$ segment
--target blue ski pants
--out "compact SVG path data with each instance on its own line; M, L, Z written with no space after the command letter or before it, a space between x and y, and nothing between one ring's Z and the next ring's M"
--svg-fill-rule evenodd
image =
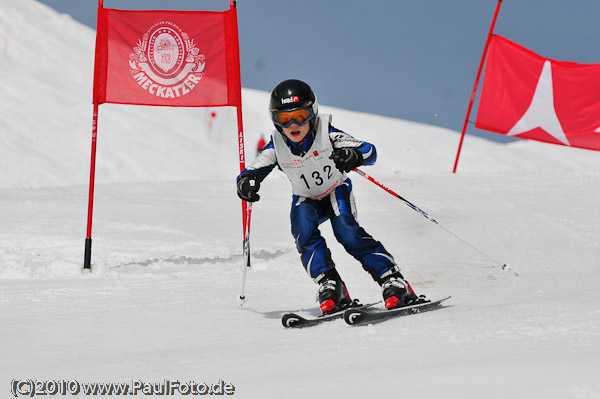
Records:
M321 200L310 199L293 195L291 214L291 230L304 267L313 280L330 269L327 262L327 248L326 243L319 230L319 225L327 220L330 220L334 235L349 254L359 261L364 269L371 274L374 280L395 266L395 261L382 245L366 232L357 222L351 180L347 179L329 195Z

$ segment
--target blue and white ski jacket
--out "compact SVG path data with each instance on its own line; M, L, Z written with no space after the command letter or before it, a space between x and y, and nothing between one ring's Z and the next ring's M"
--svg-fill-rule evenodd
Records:
M328 122L330 119L328 115L319 115L320 122L328 123L328 127L329 137L334 149L345 148L357 148L363 154L363 165L371 165L375 163L377 157L375 145L357 139L346 133L334 127ZM282 170L277 157L275 148L272 135L269 142L263 149L263 150L254 160L238 177L244 174L251 174L262 182L276 166ZM293 155L303 157L306 153L310 151L315 139L316 133L314 128L301 143L290 142L282 133L274 130L273 134L281 135L284 139L290 151Z

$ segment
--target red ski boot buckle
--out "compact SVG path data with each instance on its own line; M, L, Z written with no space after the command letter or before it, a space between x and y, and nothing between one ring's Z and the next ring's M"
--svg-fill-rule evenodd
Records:
M329 299L320 304L320 309L322 310L323 314L330 311L336 307L336 305L334 301L330 299Z

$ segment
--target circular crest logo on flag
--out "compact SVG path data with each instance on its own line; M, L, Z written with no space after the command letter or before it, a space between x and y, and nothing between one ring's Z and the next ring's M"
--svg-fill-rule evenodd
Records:
M180 97L191 92L202 78L205 65L205 56L199 50L192 39L175 24L167 21L153 24L137 43L129 57L129 62L132 77L142 89L153 95L167 99Z

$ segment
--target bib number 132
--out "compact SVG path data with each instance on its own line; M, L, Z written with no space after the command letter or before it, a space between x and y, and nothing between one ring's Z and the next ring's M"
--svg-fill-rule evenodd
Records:
M309 183L309 182L304 174L303 173L300 177L303 181L308 189L311 189L311 187L310 183L313 183L314 185L319 186L323 185L324 181L324 180L319 171L313 171L310 177L312 177L312 181ZM330 179L333 175L332 171L332 167L329 165L325 165L323 168L323 173L327 176L326 179Z

